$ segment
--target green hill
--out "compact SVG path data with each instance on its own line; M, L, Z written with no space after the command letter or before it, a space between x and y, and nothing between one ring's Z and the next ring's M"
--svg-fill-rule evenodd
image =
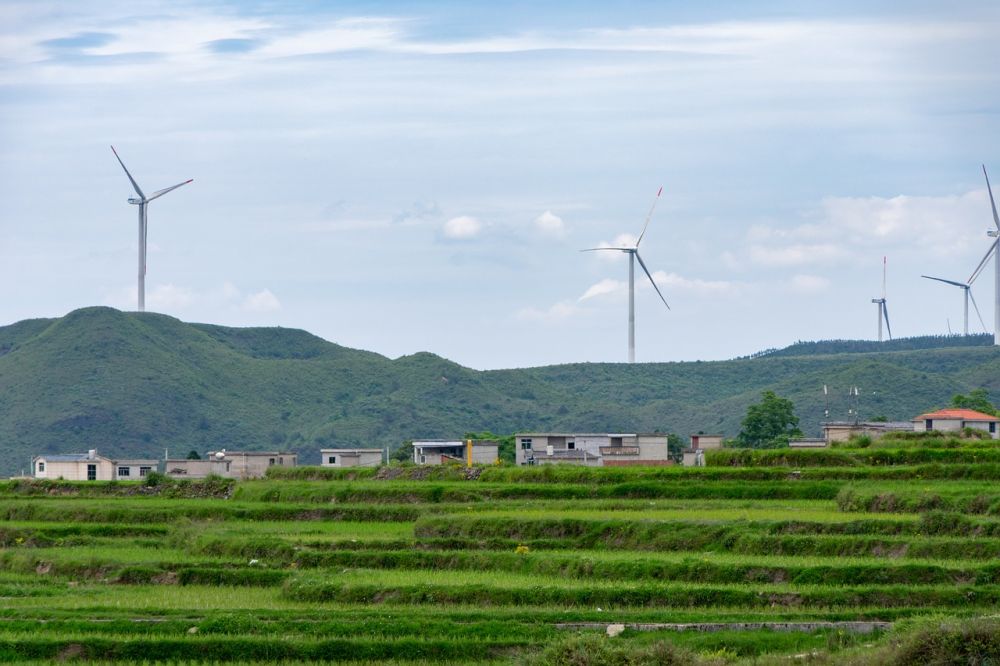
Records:
M848 386L861 387L861 415L908 419L926 408L944 405L953 394L981 386L1000 396L1000 350L988 346L944 347L873 353L819 353L826 347L806 348L802 355L773 354L729 361L650 364L576 364L515 370L475 371L425 352L394 359L329 343L303 331L277 328L238 329L182 322L164 315L125 313L107 308L86 308L53 320L28 320L0 329L0 475L26 470L33 454L95 449L112 456L161 456L165 448L175 455L189 450L282 448L299 452L302 463L316 463L320 446L397 446L403 439L460 435L468 431L556 430L669 431L684 435L700 430L735 435L747 405L768 388L794 400L805 432L816 433L825 405L821 387L829 384L832 418L846 418Z

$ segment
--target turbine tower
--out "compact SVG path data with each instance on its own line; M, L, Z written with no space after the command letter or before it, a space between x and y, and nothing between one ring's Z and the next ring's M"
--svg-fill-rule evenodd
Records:
M634 273L635 261L637 260L664 304L669 311L670 308L638 252L638 247L646 232L657 203L663 189L661 185L647 215L642 232L633 247L601 247L582 250L583 252L596 251L617 251L625 253L629 256L629 304L628 327L628 363L635 363L635 296Z
M979 275L992 253L995 260L995 288L994 311L994 345L1000 345L1000 221L985 166L983 164L983 172L987 184L995 228L988 231L986 235L995 239L974 273L974 277Z
M194 179L189 179L176 185L157 191L147 197L143 192L118 155L116 150L111 146L112 151L119 162L137 194L139 198L129 197L128 203L138 206L138 312L145 312L145 284L147 237L147 207L148 203L184 185L191 183Z
M980 321L983 326L984 330L987 330L977 304L971 291L972 282L979 276L975 273L968 282L962 282L950 280L942 278L923 275L921 277L931 280L937 281L963 289L964 295L964 322L963 335L969 336L969 303L971 298L973 306Z
M892 338L887 311L886 300L886 257L883 257L883 271L882 294L881 298L876 299L872 299L872 303L877 305L878 331L878 341L883 342L883 331L882 324L884 319L890 341Z

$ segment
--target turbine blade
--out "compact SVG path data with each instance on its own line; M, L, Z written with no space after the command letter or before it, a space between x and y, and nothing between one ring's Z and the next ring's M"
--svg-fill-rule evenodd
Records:
M886 302L883 300L881 304L882 312L885 322L888 334L890 340L892 340L891 325L890 327L889 320Z
M983 167L983 171L986 181L992 209L993 217L996 226L998 231L1000 231L1000 216L998 216L997 210L987 173L984 164Z
M669 311L670 307L666 301L655 282L651 274L642 259L638 252L634 252L635 256L643 270L646 274L650 281L652 285Z
M993 242L981 261L968 280L968 284L972 285L984 268L996 249L1000 242L1000 238L999 238Z
M183 182L170 187L159 190L155 192L148 197L147 201L151 201L164 195L182 186L193 182L193 179L190 179Z
M135 190L141 199L146 197L139 186L128 170L119 156L113 146L110 146L112 150Z
M637 249L641 241L645 234L658 201L660 196L662 192L663 187L661 186L658 191L654 199L654 201L649 211L645 220L644 227L636 243L636 247Z
M985 324L971 289L969 289L968 293L978 318L982 326L985 333L989 332Z
M633 250L633 248L613 247L600 247L596 248L591 248L580 250L581 252L602 251L617 251L628 252Z
M936 277L929 276L925 275L921 275L922 278L924 278L941 282L963 288L967 288L967 284L959 282Z

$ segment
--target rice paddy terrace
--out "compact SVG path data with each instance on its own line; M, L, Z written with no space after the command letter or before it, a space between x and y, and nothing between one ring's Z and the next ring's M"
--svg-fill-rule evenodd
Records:
M356 470L292 469L262 481L171 482L154 476L147 484L9 481L0 485L0 660L72 660L408 663L641 664L676 663L995 663L1000 656L996 609L1000 596L1000 449L992 440L902 438L826 451L717 452L705 468L392 468Z

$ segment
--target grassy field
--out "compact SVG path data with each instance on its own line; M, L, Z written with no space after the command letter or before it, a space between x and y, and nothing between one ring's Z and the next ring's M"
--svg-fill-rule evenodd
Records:
M578 664L995 663L1000 656L1000 623L994 618L1000 599L1000 496L991 483L994 464L969 461L925 467L848 456L845 466L830 466L829 454L858 451L816 452L818 465L802 464L803 474L789 475L789 461L773 454L727 458L725 467L697 469L486 469L473 476L458 468L387 474L294 470L263 481L166 484L155 489L124 483L0 482L0 661L284 662ZM908 449L984 451L982 441L965 448L950 443Z

